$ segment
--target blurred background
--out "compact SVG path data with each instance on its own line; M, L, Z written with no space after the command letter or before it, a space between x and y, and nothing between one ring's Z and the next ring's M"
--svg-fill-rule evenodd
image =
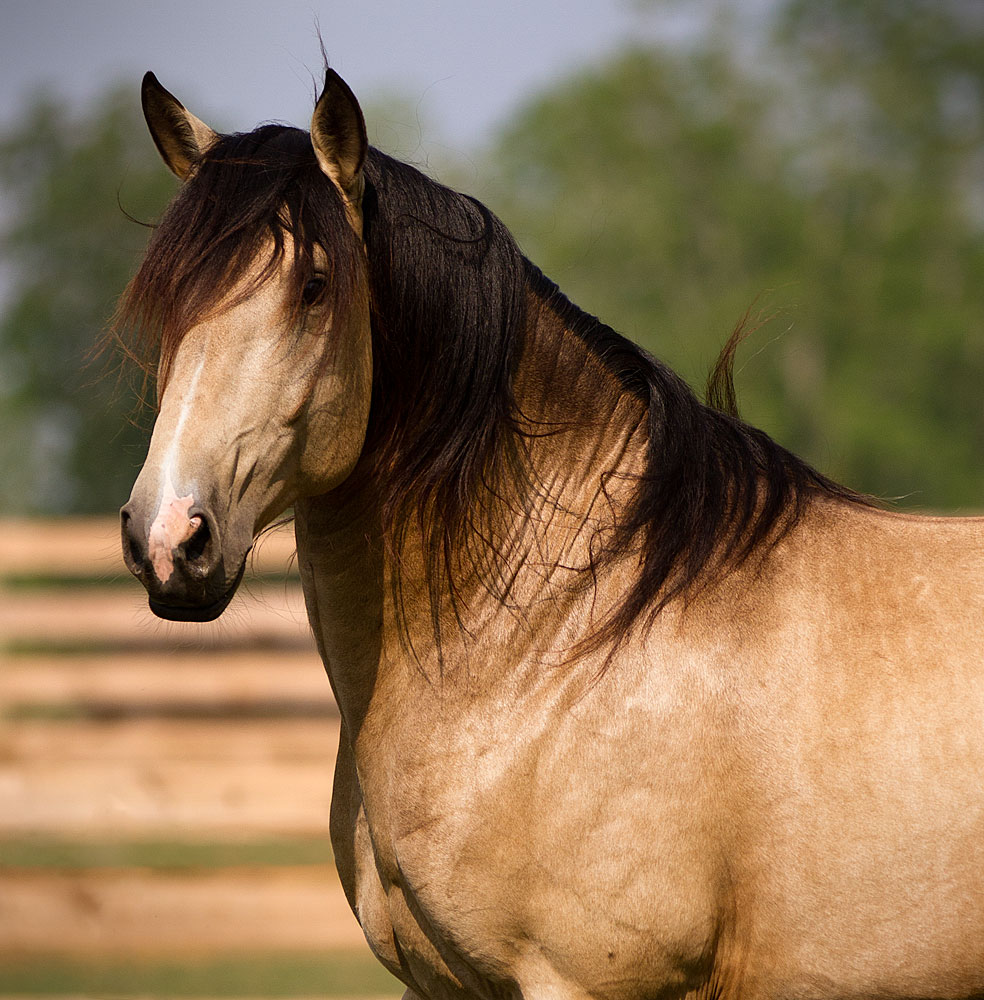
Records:
M399 989L371 963L334 879L325 831L336 723L324 675L307 638L287 534L266 545L231 622L188 630L153 622L119 564L113 513L126 498L145 450L152 414L140 406L133 372L92 350L159 214L176 189L146 132L139 110L139 79L148 68L194 112L223 132L275 119L306 127L321 75L319 30L329 59L362 100L372 142L452 186L479 196L510 225L524 251L578 303L677 368L699 391L720 347L745 313L758 327L739 352L736 383L744 416L833 477L905 509L968 513L984 510L984 9L979 0L528 0L495 4L282 2L6 2L0 40L0 995L387 996Z

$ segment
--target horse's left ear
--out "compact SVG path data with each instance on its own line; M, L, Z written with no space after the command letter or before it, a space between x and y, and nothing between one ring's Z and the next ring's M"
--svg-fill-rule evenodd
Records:
M364 186L363 169L368 152L368 144L364 118L357 100L349 87L333 69L327 69L324 87L314 110L311 127L311 141L321 169L333 182L342 194L354 225L361 230L361 203Z

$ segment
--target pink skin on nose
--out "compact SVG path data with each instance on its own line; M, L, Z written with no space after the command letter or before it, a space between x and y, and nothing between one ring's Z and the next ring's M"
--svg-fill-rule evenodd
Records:
M162 583L166 583L172 574L174 566L173 554L175 549L192 536L200 527L202 520L200 516L188 517L188 512L193 503L193 498L191 494L178 499L169 481L165 488L165 494L158 513L150 529L148 545L148 553L156 576Z

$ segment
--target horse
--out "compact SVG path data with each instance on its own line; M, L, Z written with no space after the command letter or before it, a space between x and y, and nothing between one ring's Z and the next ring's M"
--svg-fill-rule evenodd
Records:
M667 367L570 302L525 256L491 210L371 147L353 91L329 68L308 132L278 124L220 136L147 74L141 91L147 125L166 164L182 181L120 303L116 328L131 352L150 351L159 404L147 456L121 515L124 560L162 619L210 621L229 604L257 534L292 507L306 611L340 711L341 729L329 826L339 877L372 951L415 1000L984 997L984 519L900 515L829 480L731 411L729 363L718 374L718 406L702 401Z

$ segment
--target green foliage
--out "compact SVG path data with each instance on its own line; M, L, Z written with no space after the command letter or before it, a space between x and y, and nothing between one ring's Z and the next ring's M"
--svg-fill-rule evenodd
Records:
M739 357L739 392L746 417L838 479L911 507L974 510L984 505L984 8L975 0L786 0L775 6L772 23L722 17L704 38L671 52L653 46L627 51L536 96L501 133L484 184L461 164L458 185L483 196L515 232L525 250L576 302L636 339L699 385L740 317L775 317L750 337ZM143 452L145 433L129 425L133 394L84 360L136 261L146 235L119 210L153 221L174 187L147 138L134 100L111 94L80 121L72 121L55 101L39 101L0 143L0 178L15 209L2 251L18 271L0 329L0 511L67 512L110 511L125 498ZM415 107L390 100L366 108L377 141L416 161L425 145ZM447 182L455 173L448 163L422 164Z
M12 212L1 247L6 263L14 268L13 287L0 322L0 508L6 512L81 513L110 511L124 501L146 448L146 430L133 425L137 402L128 384L107 371L107 359L92 356L103 329L145 243L148 231L126 216L153 222L175 189L150 143L143 140L138 108L132 94L111 93L77 121L53 98L40 98L0 141L0 177Z
M776 45L752 72L728 56L742 47L722 34L682 54L641 48L564 82L532 102L506 131L495 150L490 199L530 255L580 304L649 348L698 385L727 336L745 312L779 315L751 337L739 360L739 388L746 417L838 479L911 507L980 508L984 503L984 275L982 109L984 105L984 26L968 5L892 0L792 3L782 9Z

